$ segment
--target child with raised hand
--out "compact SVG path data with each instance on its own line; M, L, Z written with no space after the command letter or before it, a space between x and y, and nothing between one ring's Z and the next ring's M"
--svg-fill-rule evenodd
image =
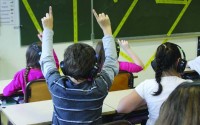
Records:
M144 65L142 61L140 59L132 50L128 42L129 41L123 40L119 40L118 38L118 42L120 46L121 47L122 47L125 52L130 56L133 62L119 62L120 68L120 70L123 70L134 73L135 71L136 73L141 71L142 70L143 70Z
M29 46L26 52L26 68L22 69L15 74L13 79L3 90L3 95L6 96L10 96L20 90L22 90L23 94L25 93L26 86L28 82L39 79L44 79L44 77L40 68L40 66L39 62L42 51L41 42L36 42L29 45ZM53 55L54 59L56 62L56 67L59 68L59 62L56 54L53 50Z
M93 9L94 15L104 34L103 41L106 57L101 73L97 76L98 67L97 62L95 50L90 46L86 44L82 43L78 43L70 45L65 51L64 55L64 59L61 64L62 64L61 68L66 77L61 77L56 67L54 62L52 53L53 35L53 20L52 9L53 8L49 7L49 11L43 19L42 17L42 22L44 30L43 33L42 53L40 62L43 73L47 81L50 92L51 92L54 109L53 116L52 124L88 125L89 124L95 125L101 123L101 118L103 101L106 96L114 78L114 77L118 72L118 68L117 57L114 40L112 33L110 21L109 17L103 13L98 15Z
M128 41L124 40L119 40L118 38L118 45L119 43L118 47L122 47L125 52L130 56L133 62L129 62L119 61L119 70L121 71L125 71L133 73L141 72L139 71L143 70L144 65L143 64L139 57L132 51L129 45ZM98 53L98 61L100 66L98 67L102 67L102 66L105 60L105 53L103 48L103 44L102 41L99 41L96 46L96 50L95 48L97 55ZM119 56L120 48L117 48L116 47L117 51L118 56Z

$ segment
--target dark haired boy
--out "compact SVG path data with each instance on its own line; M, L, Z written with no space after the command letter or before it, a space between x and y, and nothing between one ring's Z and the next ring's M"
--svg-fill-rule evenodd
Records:
M97 72L96 63L96 54L93 48L87 44L81 43L74 44L68 47L65 52L64 57L63 66L63 70L66 76L67 77L61 77L55 65L52 54L53 38L53 20L52 9L53 8L49 7L49 11L43 19L42 17L42 22L44 30L43 33L42 53L40 61L41 67L48 84L49 90L52 96L54 110L52 124L73 125L89 125L96 125L101 123L101 117L103 101L108 93L109 88L110 88L115 75L118 73L118 66L117 57L114 40L112 36L111 24L108 16L103 13L98 15L93 11L97 21L104 33L103 41L105 52L106 59L104 65L100 74L96 76Z

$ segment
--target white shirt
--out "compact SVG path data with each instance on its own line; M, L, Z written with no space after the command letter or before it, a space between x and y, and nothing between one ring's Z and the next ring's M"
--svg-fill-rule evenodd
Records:
M171 92L180 84L185 81L189 81L180 78L176 76L170 76L166 77L162 77L161 79L161 82L163 89L160 95L156 96L151 95L158 90L158 84L155 80L155 79L146 80L140 84L135 88L136 92L146 101L149 113L149 118L146 124L147 125L154 125L157 119L159 114L160 108L162 104L168 97Z
M196 71L196 73L197 71L200 76L200 56L196 57L194 60L188 61L188 65L191 69Z

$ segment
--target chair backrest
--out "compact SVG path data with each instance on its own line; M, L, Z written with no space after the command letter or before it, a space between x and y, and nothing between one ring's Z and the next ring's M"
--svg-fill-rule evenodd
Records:
M116 91L120 90L129 89L133 88L134 81L134 77L132 73L125 71L119 71L118 75L115 76L113 83L109 91Z
M129 121L125 120L117 120L119 121L115 121L103 124L104 125L132 125Z
M31 102L33 102L45 100L49 100L51 99L51 95L48 89L47 83L46 83L45 79L37 79L39 80L29 81L31 82L27 83L26 90L24 96L24 100L26 103Z

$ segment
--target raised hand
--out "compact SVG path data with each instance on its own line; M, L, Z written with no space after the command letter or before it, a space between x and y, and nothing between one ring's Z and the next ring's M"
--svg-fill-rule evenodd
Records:
M43 28L47 28L52 30L53 28L53 17L52 8L50 5L49 9L49 13L46 13L46 16L41 19L43 27Z
M120 46L121 47L125 50L129 49L130 47L128 41L124 40L119 40L118 38L118 42Z
M112 35L111 23L110 22L109 16L103 13L99 14L98 15L94 9L93 8L93 13L99 25L103 31L104 33L104 35Z
M134 63L142 67L143 69L144 65L143 62L141 60L137 55L137 54L133 52L128 42L129 41L123 40L119 40L118 38L118 42L120 46L121 47L122 47L125 52L129 55Z

